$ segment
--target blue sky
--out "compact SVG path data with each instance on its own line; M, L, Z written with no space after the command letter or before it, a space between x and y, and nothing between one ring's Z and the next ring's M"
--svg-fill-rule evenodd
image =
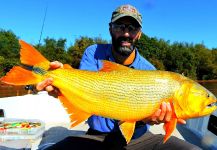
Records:
M169 40L171 44L173 41L182 42L186 42L195 44L198 43L203 43L208 48L217 48L217 0L2 0L0 6L0 28L6 30L11 30L20 38L32 44L37 44L39 41L42 25L46 7L47 7L47 13L43 30L42 40L47 37L58 39L63 38L67 38L67 47L73 44L75 39L81 36L95 37L99 36L106 40L110 41L110 35L108 31L108 24L110 21L111 14L114 9L120 5L125 4L132 4L139 10L143 17L143 32L150 37L156 37L159 39Z

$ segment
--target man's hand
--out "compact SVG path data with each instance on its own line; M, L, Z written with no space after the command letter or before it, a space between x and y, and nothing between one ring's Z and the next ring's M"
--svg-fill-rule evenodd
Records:
M152 125L157 124L168 122L172 119L172 108L170 104L171 103L162 102L162 103L159 109L151 116L150 117L143 120L144 122ZM182 119L178 119L178 123L182 124L186 124L186 121Z
M52 78L49 78L45 79L45 80L41 82L36 85L36 90L40 91L45 90L48 92L52 92L57 91L55 87L52 86L53 80ZM50 69L56 69L64 67L62 66L64 65L60 62L56 61L52 62L50 64Z

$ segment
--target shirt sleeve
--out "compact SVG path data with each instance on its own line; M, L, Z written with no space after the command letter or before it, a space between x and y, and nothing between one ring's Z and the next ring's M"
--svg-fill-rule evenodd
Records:
M88 49L85 50L81 60L80 63L79 69L83 70L98 71L99 67L98 69L98 64L96 59L94 58L95 48L96 50L96 45L92 45L86 48Z

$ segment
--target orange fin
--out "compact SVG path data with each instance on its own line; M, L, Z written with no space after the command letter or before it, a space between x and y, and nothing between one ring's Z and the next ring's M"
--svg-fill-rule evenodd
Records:
M125 122L126 121L119 121L118 124L119 126Z
M123 122L122 124L121 122L120 129L121 131L126 140L127 144L129 143L133 135L135 127L136 122Z
M170 104L172 108L172 118L168 123L167 121L164 125L165 134L163 142L164 143L169 139L172 133L176 127L177 123L177 119L178 120L176 115L175 112L174 106L172 102L172 99L170 99Z
M13 67L6 75L7 76L2 77L1 80L1 81L7 84L16 85L24 85L35 84L39 82L40 82L40 76L38 75L33 74L33 72L25 69L21 67L17 66Z
M170 122L165 123L164 126L165 134L163 142L164 143L169 139L172 133L176 127L177 122L177 118L172 118L170 121Z
M67 99L66 98L64 95L62 95L58 96L58 97L62 103L63 105L66 109L66 110L70 116L71 123L71 127L74 127L79 124L88 119L91 115L92 114L89 114L78 109L79 108L74 107L74 105Z
M19 40L20 46L21 44L20 55L21 56L20 59L22 64L25 64L31 66L36 66L46 69L44 70L48 70L50 67L50 62L40 53L32 46L21 40Z
M117 71L126 70L130 70L131 68L118 64L110 61L102 60L103 66L100 70L101 71L106 72Z
M73 69L72 66L71 66L68 64L64 64L63 67L65 69Z

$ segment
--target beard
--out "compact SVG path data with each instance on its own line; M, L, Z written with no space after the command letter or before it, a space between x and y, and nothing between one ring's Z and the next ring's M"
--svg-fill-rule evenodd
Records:
M124 56L128 56L133 52L134 48L134 44L133 39L132 39L128 37L120 37L116 39L112 36L112 43L115 51L121 55ZM122 46L121 42L122 43L123 42L127 42L132 44L129 46Z

